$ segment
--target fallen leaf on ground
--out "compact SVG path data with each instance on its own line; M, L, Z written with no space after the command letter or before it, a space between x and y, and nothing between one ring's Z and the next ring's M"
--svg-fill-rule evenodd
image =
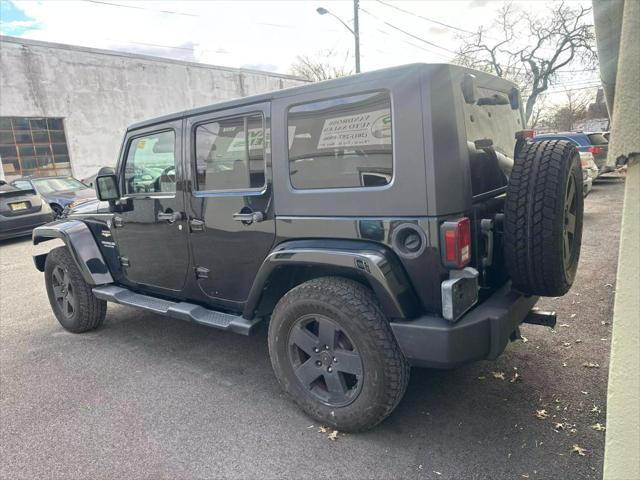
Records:
M586 391L581 391L582 394L587 395L588 395L588 392Z
M572 448L572 453L576 453L580 456L586 456L586 450L576 444L574 444Z
M576 345L577 343L581 343L584 342L580 339L576 339L575 341Z
M564 424L562 423L555 423L553 427L556 431L564 430Z
M608 283L604 285L606 286L604 287L609 287L613 288L613 285L609 283Z
M567 324L561 324L560 327L568 327L571 325Z
M520 381L520 375L516 372L514 372L514 374L512 378L510 379L510 383L517 383L515 382Z
M526 337L522 336L521 335L521 339L523 343L527 343L528 341L528 339Z
M563 346L569 348L571 347L571 343L569 342L563 342Z
M437 471L434 471L432 472L438 475L442 475L442 473Z
M591 428L597 431L605 431L606 429L607 428L603 425L599 423L595 423L597 424L591 426Z
M327 437L331 440L334 441L336 440L338 435L338 431L337 430L333 430Z
M505 380L505 376L504 372L501 372L493 371L492 374L495 379Z
M606 321L601 321L601 325L609 325L610 323Z
M567 363L565 362L563 362L562 365L563 367L567 367Z
M589 410L593 413L601 413L601 409L596 405L594 404L591 410Z
M583 367L590 368L599 368L600 366L598 363L586 362L584 364L583 362Z
M544 419L548 417L549 415L545 409L540 409L542 410L536 410L536 417L540 419Z
M318 432L321 433L325 433L329 432L329 428L321 425L319 428Z
M575 318L577 314L574 313L570 315L570 318Z

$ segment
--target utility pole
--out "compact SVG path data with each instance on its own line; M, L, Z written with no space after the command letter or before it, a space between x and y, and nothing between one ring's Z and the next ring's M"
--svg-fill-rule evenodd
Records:
M359 0L353 0L354 10L354 27L355 47L355 51L356 73L360 73L360 49L359 26Z
M355 65L356 73L360 73L360 48L359 25L359 0L353 0L354 10L354 28L349 27L344 21L326 9L327 8L319 7L316 9L317 13L321 15L329 15L335 18L353 34L355 39Z

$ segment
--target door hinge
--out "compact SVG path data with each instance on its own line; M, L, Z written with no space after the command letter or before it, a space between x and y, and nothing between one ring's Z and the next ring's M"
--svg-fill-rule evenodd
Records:
M113 224L114 228L118 228L123 226L123 220L121 217L115 216L114 216L113 220Z
M196 273L196 278L199 279L207 279L209 274L210 269L203 267L196 267L195 271Z
M129 259L126 257L119 257L120 265L124 267L129 267L130 265Z
M191 232L197 232L204 231L205 227L205 222L202 220L194 218L191 218L189 222Z

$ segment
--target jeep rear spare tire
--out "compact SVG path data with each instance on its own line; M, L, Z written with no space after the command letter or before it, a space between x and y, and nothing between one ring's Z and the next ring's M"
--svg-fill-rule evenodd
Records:
M552 140L524 144L517 154L507 189L505 208L504 245L506 263L514 288L524 293L545 296L559 296L565 294L573 283L577 269L581 244L583 213L582 174L578 149L570 142L558 140Z
M269 351L275 373L282 387L306 413L321 423L342 431L356 431L374 427L392 412L404 394L409 379L409 367L373 294L368 288L352 280L338 277L324 277L305 282L289 291L278 303L273 313L269 328Z

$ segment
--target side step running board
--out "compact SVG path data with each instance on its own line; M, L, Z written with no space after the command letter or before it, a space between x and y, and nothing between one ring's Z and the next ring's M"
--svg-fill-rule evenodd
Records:
M139 308L170 317L193 322L215 328L230 331L244 335L250 335L253 329L261 320L260 318L248 320L243 317L212 310L187 302L173 302L133 292L125 288L112 285L93 287L93 292L97 298L107 301L124 305Z
M553 329L556 324L556 311L544 311L533 308L528 314L523 321L523 323L533 324L538 325L549 327Z

